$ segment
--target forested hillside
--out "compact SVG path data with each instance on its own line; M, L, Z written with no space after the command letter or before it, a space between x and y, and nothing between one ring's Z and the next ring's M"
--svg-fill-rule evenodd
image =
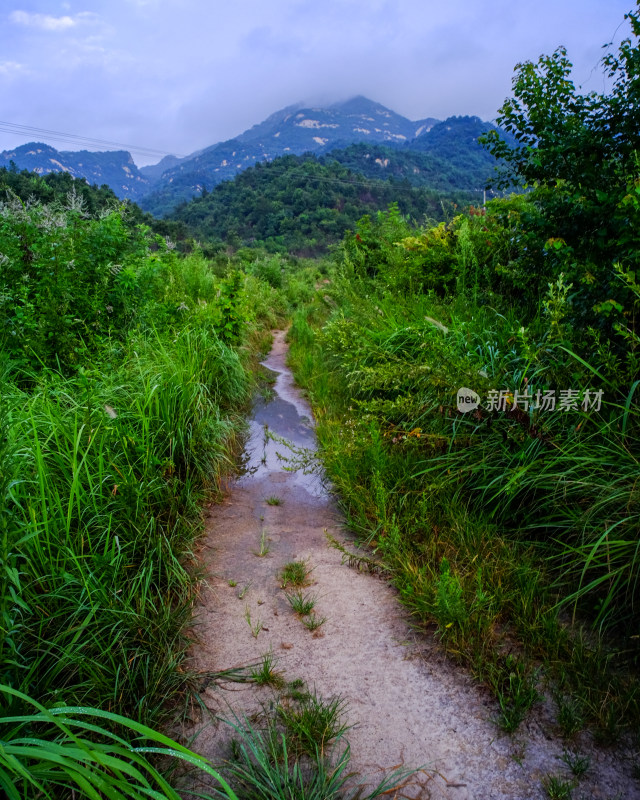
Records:
M264 246L268 251L309 255L325 252L329 244L338 242L347 229L351 229L362 215L383 209L396 202L402 213L416 220L428 218L439 220L453 213L454 204L475 201L478 195L461 192L443 195L430 189L413 187L407 182L366 180L334 161L321 165L314 156L286 156L268 164L256 165L179 208L166 218L185 224L193 236L207 242L224 242L237 246Z
M53 172L43 175L30 171L7 167L0 167L0 196L5 200L7 193L14 194L24 202L34 200L38 202L49 203L56 201L66 201L69 192L74 192L82 201L86 213L92 216L104 209L117 203L119 199L106 183L99 187L95 185L92 186L82 179L76 179L66 172Z
M498 168L498 162L478 141L481 136L496 128L492 125L484 122L475 117L454 117L444 122L435 124L411 142L400 146L390 146L361 143L351 145L341 150L333 150L319 159L322 164L336 161L351 170L372 179L407 181L412 185L443 192L460 191L476 191L475 200L482 198L483 191L492 181ZM507 136L509 142L513 143L512 138Z

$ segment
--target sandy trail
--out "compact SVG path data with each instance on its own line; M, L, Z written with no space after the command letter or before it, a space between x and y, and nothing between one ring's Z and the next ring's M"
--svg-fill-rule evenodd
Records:
M311 410L296 388L286 364L285 332L277 332L265 366L278 373L274 401L256 403L247 450L247 473L233 484L223 504L211 508L202 556L208 577L196 618L199 643L193 654L196 668L215 671L258 661L271 648L288 681L299 677L325 697L340 695L348 701L348 721L355 726L348 734L352 752L351 768L380 779L381 771L402 763L408 766L429 765L440 773L405 792L412 798L450 798L454 800L499 800L547 797L540 780L547 773L571 775L561 760L563 742L553 739L539 719L524 724L514 737L501 734L491 719L496 710L495 702L462 671L445 659L432 638L412 630L392 588L383 579L342 566L340 553L328 545L324 529L345 541L338 512L319 479L286 470L276 454L287 449L271 439L265 442L264 427L300 447L314 448ZM591 756L591 768L574 793L574 798L640 798L636 782L630 777L631 766L612 751L594 750L586 734L573 747ZM319 596L318 614L328 619L314 636L293 613L275 576L286 562L304 558L312 566L313 592ZM246 684L229 683L209 687L202 696L210 710L221 717L254 712L269 692ZM230 729L223 723L207 723L193 746L217 764L224 758ZM264 623L256 639L245 617L248 608L252 623ZM264 500L272 495L281 498L281 505L269 506ZM259 557L261 542L269 544L269 554Z

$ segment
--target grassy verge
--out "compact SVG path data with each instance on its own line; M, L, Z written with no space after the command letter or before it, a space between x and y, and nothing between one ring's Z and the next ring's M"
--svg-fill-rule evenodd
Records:
M190 565L192 544L200 529L200 507L206 493L215 489L221 471L230 466L233 446L241 422L237 410L247 396L248 380L236 353L204 330L185 329L171 342L153 335L134 340L119 366L103 362L99 371L68 379L46 370L28 394L7 381L3 387L5 442L3 465L5 511L3 529L3 611L6 622L2 645L5 680L42 701L59 700L117 710L147 723L158 721L168 696L178 699L188 685L189 675L178 670L189 642L186 633L198 573Z
M279 324L298 290L287 285L291 298L257 274L209 263L198 253L180 259L170 244L127 222L125 211L115 208L95 219L83 214L74 195L67 206L23 205L15 199L0 208L0 273L5 287L0 295L3 352L0 367L0 679L0 733L6 758L0 765L0 785L12 798L35 786L45 796L61 796L62 787L78 796L116 796L131 777L131 796L173 796L159 770L165 756L192 757L155 732L183 709L202 681L184 665L200 574L192 550L202 530L202 505L219 491L220 477L234 467L259 354L268 346L270 328Z
M482 392L504 380L508 386L554 380L574 372L578 380L593 375L593 367L546 343L536 349L519 322L473 304L468 298L399 293L364 282L345 284L339 270L330 294L297 315L291 329L291 364L298 381L307 389L316 412L322 460L353 531L379 554L391 571L401 599L421 625L437 632L444 649L491 689L497 700L496 722L512 732L543 697L554 701L558 731L568 736L590 724L603 742L612 742L625 730L636 730L640 719L640 685L635 674L638 658L637 611L637 448L630 433L639 424L637 401L614 390L600 414L578 412L540 418L481 409L464 416L455 407L456 389L463 385Z

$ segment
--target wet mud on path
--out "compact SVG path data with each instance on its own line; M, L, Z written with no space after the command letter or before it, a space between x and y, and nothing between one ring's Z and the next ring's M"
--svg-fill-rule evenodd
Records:
M219 671L260 661L271 649L288 682L299 677L326 699L340 694L348 703L347 722L355 726L347 733L352 755L350 768L377 780L393 766L416 767L427 764L437 775L419 777L419 785L403 790L405 797L462 800L498 800L548 797L540 781L547 773L571 775L559 758L563 752L562 741L549 739L539 721L525 722L514 736L503 735L491 720L496 710L495 701L462 670L444 658L432 637L412 630L392 588L383 579L342 565L340 552L329 546L325 530L342 541L348 540L337 508L318 477L289 471L277 454L289 454L281 442L265 436L265 428L299 448L315 448L311 410L296 387L286 364L285 332L276 332L272 351L263 364L278 374L273 401L257 400L251 421L244 474L233 482L223 503L211 508L200 556L207 576L196 615L197 644L192 653L193 664L197 669ZM576 798L630 798L639 796L628 765L619 766L615 752L594 750L585 736L575 747L589 754L592 767L572 796ZM319 597L315 613L327 620L314 634L305 628L291 608L277 578L283 564L304 559L312 569L310 589ZM203 691L202 699L213 714L221 718L254 713L270 695L270 690L250 684L219 682ZM193 748L218 764L228 755L229 725L207 719L199 731ZM278 497L280 505L268 505L266 498ZM255 637L246 616L254 626L263 625Z

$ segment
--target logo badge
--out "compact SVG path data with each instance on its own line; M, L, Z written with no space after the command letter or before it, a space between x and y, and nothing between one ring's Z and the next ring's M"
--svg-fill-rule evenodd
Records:
M481 398L475 391L466 387L461 387L457 393L457 408L462 413L466 413L474 410L479 407Z

